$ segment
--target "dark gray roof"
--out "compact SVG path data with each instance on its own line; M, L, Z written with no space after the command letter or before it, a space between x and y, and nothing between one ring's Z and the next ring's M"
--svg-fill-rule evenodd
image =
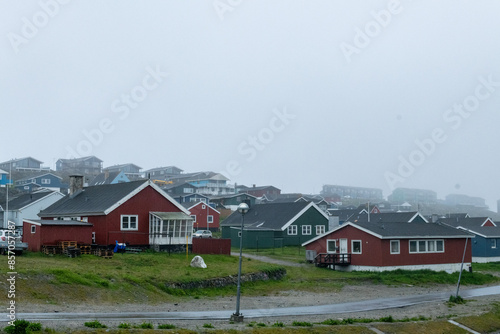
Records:
M349 220L349 218L350 218L355 215L360 215L360 210L356 209L341 209L337 210L333 209L329 209L327 210L330 215L333 216L339 217L339 221L343 221L342 222Z
M475 226L479 227L488 219L490 218L486 217L479 217L465 218L455 217L453 218L441 218L440 217L439 222L455 227L462 226L469 226L473 227Z
M35 220L29 219L23 221L29 222L38 223L37 224L49 226L92 226L94 225L88 222L87 222L71 220Z
M488 238L500 238L500 226L481 226L486 220L491 219L487 217L475 217L473 218L440 218L439 222L456 228L460 228L482 236Z
M244 225L246 229L254 229L256 228L272 230L281 230L284 225L285 225L310 203L304 202L299 202L295 203L273 203L253 205L244 216ZM241 226L241 215L239 212L235 211L219 225L224 226Z
M380 236L383 238L391 238L395 237L408 238L438 238L470 237L469 233L459 230L443 224L418 222L407 223L397 222L358 222L353 224Z
M11 200L9 200L9 205L8 207L9 211L14 210L18 210L29 205L30 204L52 194L54 192L52 191L46 191L48 192L43 192L31 193L23 194Z
M129 194L144 184L149 180L141 180L139 181L86 187L82 190L72 195L68 195L39 213L39 217L47 217L85 215L102 215L108 209Z
M370 218L370 222L381 222L388 223L386 222L405 223L410 222L419 212L388 212L386 213L371 213L370 215L363 213L364 214L355 215L351 216L348 220L354 223L364 222L368 222L368 217ZM414 218L417 219L419 218Z
M120 171L113 171L111 172L105 173L101 173L96 176L90 183L89 185L92 186L96 185L109 184L120 174ZM106 174L108 174L108 177L106 177Z

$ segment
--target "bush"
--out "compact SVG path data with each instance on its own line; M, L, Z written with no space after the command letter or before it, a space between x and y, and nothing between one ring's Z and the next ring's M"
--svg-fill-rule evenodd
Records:
M159 326L158 324L158 329L175 329L176 327L175 325L171 324L160 324Z
M212 324L208 323L210 324L204 324L203 327L206 328L215 328Z
M458 295L459 296L450 295L449 302L449 303L460 304L465 304L466 302L462 297Z
M9 334L23 334L27 333L28 327L30 323L30 322L25 320L19 319L18 319L14 321L13 325L10 325L4 328L5 332Z
M271 326L274 327L284 327L284 324L281 322L276 322Z
M144 329L154 329L154 326L150 323L143 322L143 323L138 326L139 328Z
M297 326L310 327L314 326L312 324L308 322L304 322L294 321L292 324L292 326Z
M103 324L102 325L99 321L95 320L96 321L86 322L84 324L85 326L91 328L107 328L107 326Z
M118 328L123 329L130 329L133 327L128 323L120 323L118 326Z

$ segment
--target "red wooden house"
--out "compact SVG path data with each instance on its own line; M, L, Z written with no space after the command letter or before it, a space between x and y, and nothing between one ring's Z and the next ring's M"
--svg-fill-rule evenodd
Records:
M189 211L193 220L193 228L196 230L202 229L203 230L208 229L212 231L218 231L220 226L220 212L212 207L210 205L200 201L201 202L188 202L182 203L183 207Z
M116 241L138 246L147 246L151 244L151 240L168 240L168 244L175 244L177 239L181 240L180 243L186 244L186 238L191 244L192 226L192 220L188 211L174 200L150 180L145 180L123 183L93 186L84 188L77 186L82 184L81 180L70 180L70 194L39 213L40 217L44 220L73 220L84 221L92 224L92 243L100 245L114 245ZM76 235L69 240L76 240Z
M312 239L302 245L306 247L307 258L318 265L348 271L356 270L375 271L380 271L400 269L410 270L427 269L439 271L455 272L460 270L463 255L465 250L464 270L471 267L471 239L473 235L444 225L417 220L410 222L381 221L374 219L370 221L347 222L322 235Z

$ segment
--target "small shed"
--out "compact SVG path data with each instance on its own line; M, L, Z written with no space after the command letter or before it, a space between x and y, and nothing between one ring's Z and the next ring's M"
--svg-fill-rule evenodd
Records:
M84 221L64 220L23 220L23 242L28 242L28 250L36 252L41 251L42 245L55 245L62 241L75 241L79 244L92 244L92 224Z

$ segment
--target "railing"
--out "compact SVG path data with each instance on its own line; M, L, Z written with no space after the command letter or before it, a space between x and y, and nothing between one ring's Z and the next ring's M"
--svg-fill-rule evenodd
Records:
M333 266L333 270L335 265L339 265L343 266L350 265L351 261L351 254L349 253L319 253L314 260L315 265L319 267L322 267Z

